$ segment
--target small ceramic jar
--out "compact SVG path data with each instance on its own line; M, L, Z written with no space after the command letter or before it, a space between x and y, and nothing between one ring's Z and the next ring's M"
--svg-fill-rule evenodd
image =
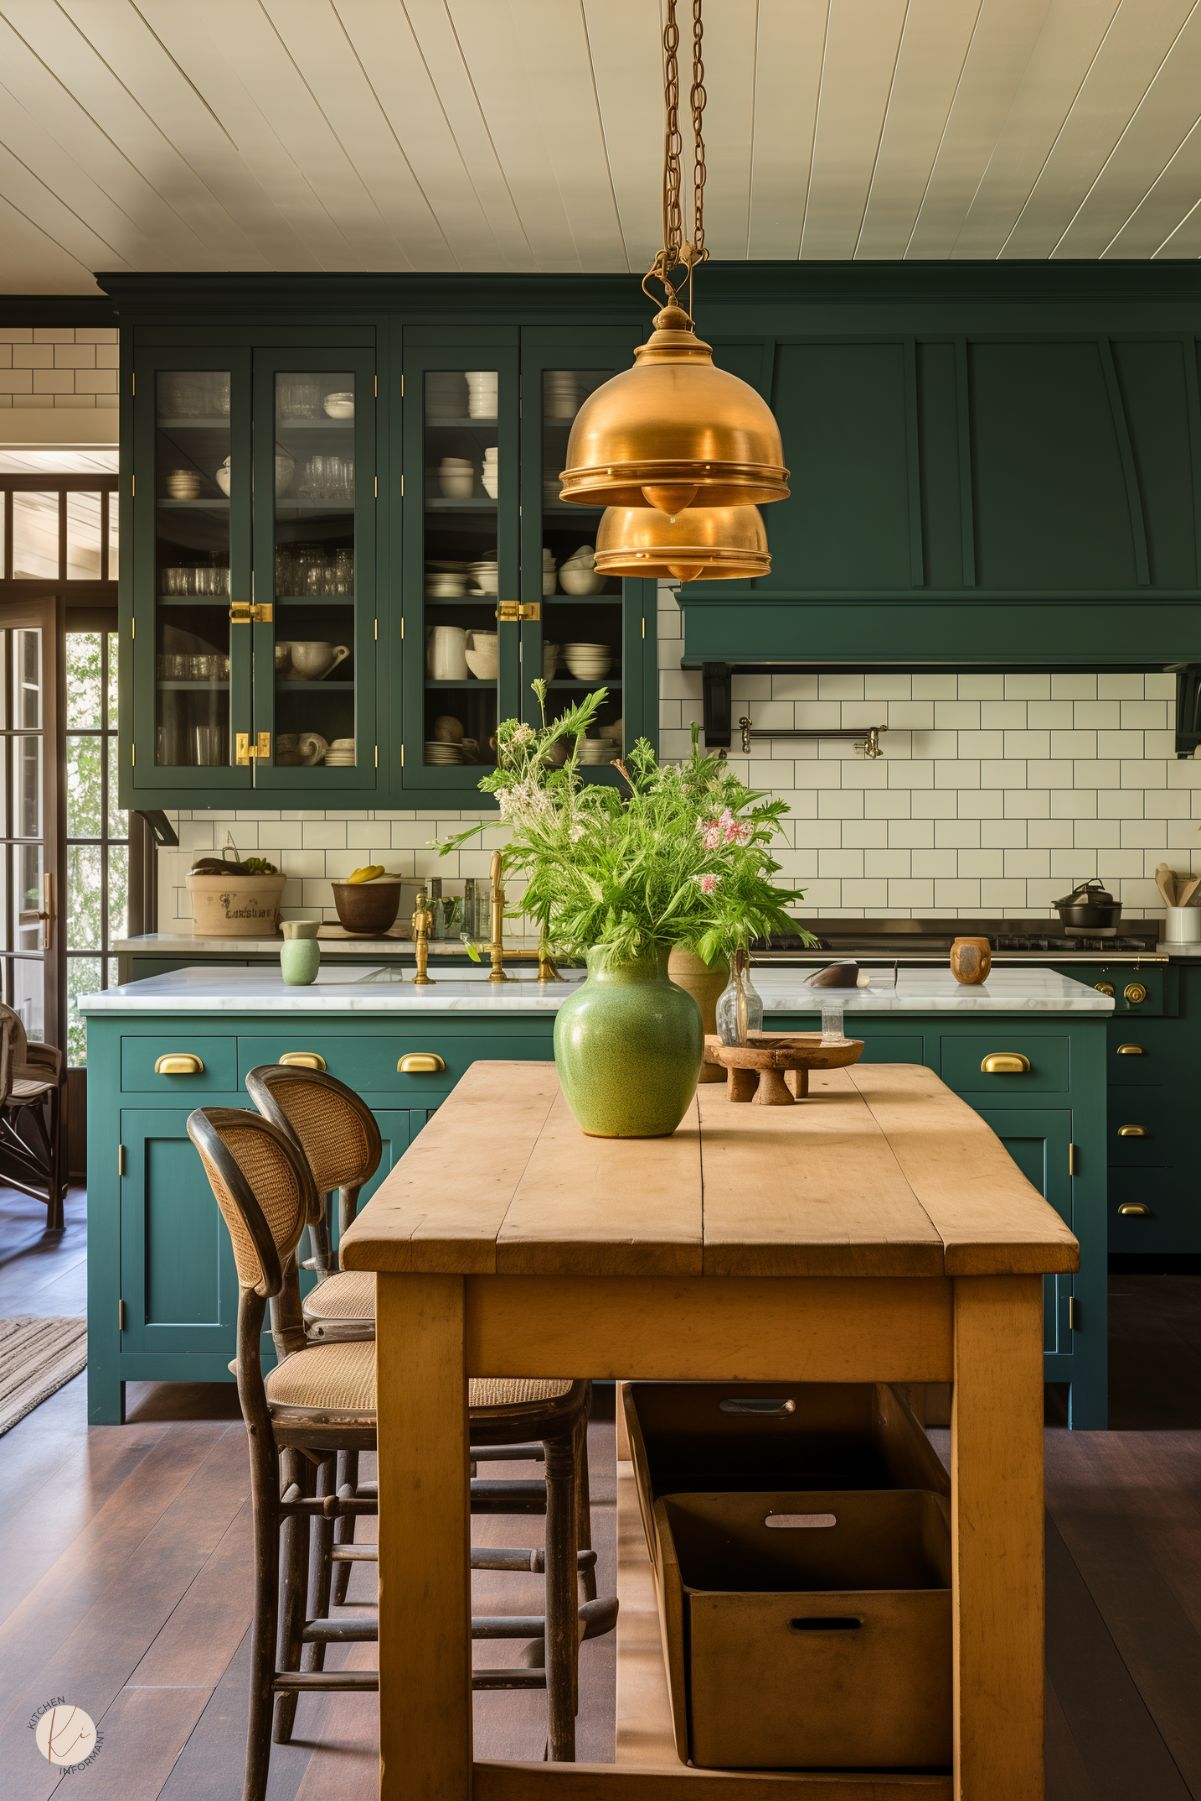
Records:
M950 967L958 983L965 985L979 985L985 983L991 968L992 960L991 943L987 937L957 937L953 942L950 953Z

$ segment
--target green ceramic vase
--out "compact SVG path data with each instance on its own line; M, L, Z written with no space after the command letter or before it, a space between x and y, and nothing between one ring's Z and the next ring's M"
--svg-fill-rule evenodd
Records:
M605 969L598 950L587 952L588 977L559 1008L554 1027L555 1058L563 1089L577 1122L586 1134L601 1137L648 1137L669 1135L676 1129L694 1096L701 1064L703 1044L701 1015L693 998L667 978L667 951Z

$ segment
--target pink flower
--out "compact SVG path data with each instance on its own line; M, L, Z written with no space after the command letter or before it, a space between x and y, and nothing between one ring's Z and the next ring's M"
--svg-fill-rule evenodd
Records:
M718 882L718 876L713 873L703 873L696 878L703 894L708 895L713 894Z
M716 850L720 846L722 839L722 827L720 821L698 821L698 826L702 839L703 848L708 851Z

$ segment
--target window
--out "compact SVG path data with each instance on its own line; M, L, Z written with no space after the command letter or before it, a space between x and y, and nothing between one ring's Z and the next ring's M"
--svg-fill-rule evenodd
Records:
M117 736L118 633L114 630L73 631L69 623L65 643L66 699L64 762L66 801L65 935L68 1063L76 1067L86 1062L86 1029L75 1003L80 995L109 986L117 976L110 944L128 934L130 883L130 816L117 807Z

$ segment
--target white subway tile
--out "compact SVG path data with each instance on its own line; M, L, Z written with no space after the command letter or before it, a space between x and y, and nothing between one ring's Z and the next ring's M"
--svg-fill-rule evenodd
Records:
M935 787L941 789L949 789L957 791L962 788L977 789L981 784L981 771L979 761L970 759L948 758L935 763Z
M1147 672L1143 678L1145 699L1175 700L1176 678L1171 672Z
M934 905L934 886L932 880L902 879L893 878L888 881L888 904L891 909L912 909L914 913L921 913Z
M1027 786L1026 760L1015 758L1004 758L996 760L984 759L981 763L981 786L985 788L1009 789Z
M1091 730L1072 729L1068 730L1053 730L1050 734L1050 756L1057 759L1094 758L1098 755L1098 737L1102 735Z
M1028 702L1021 700L1008 699L985 701L981 705L981 727L987 729L1026 729L1028 723Z
M911 793L911 810L913 818L924 819L943 819L956 817L959 812L959 803L961 791L948 788L942 789L916 790Z
M1002 817L1004 809L1003 793L1000 789L982 788L975 790L961 790L956 797L958 816L965 818L990 819Z
M785 674L771 676L771 699L791 702L816 700L818 695L818 677L814 674Z
M912 678L906 674L869 673L864 676L864 695L866 700L891 701L909 701L912 690Z
M952 849L915 849L912 853L911 869L914 876L952 879L956 876L958 868L958 854Z
M1144 676L1140 673L1100 673L1097 678L1097 687L1098 697L1102 699L1139 700L1144 696Z
M1097 733L1097 754L1102 757L1127 759L1143 757L1144 737L1142 730L1118 729L1116 730L1102 730Z
M961 673L958 679L958 690L960 698L967 700L1000 701L1004 693L1004 675L991 673Z
M916 758L908 759L897 758L888 760L888 782L890 788L905 788L912 789L934 787L934 763Z
M888 723L890 731L896 728L933 731L935 722L935 708L933 701L905 700L890 702L888 706Z
M823 791L819 798L819 817L828 818L862 818L864 814L864 797L862 791L841 789Z
M1055 699L1087 700L1097 698L1097 675L1088 673L1052 673L1050 687L1051 697Z
M1045 730L1010 730L1005 733L1005 758L1046 758L1051 755L1050 732Z
M308 849L345 849L347 844L347 828L345 822L339 819L326 819L319 821L314 821L305 832L305 844Z
M866 911L885 907L888 902L888 883L883 876L871 876L869 871L869 877L862 879L844 879L842 883L842 900L844 906L858 908Z
M977 878L936 878L934 900L935 907L979 907L981 903L981 883Z
M1000 818L981 820L980 843L982 848L996 847L1006 850L1026 847L1028 829L1040 822L1017 819Z
M1127 709L1117 700L1078 700L1073 704L1074 723L1077 728L1118 728L1124 723L1134 723L1123 718Z
M915 674L912 678L912 691L914 700L931 700L954 701L958 696L958 677L952 674Z
M1016 789L1006 789L1005 794L1005 805L1006 815L1010 817L1045 818L1050 816L1050 795L1046 790Z
M874 819L851 817L845 817L842 822L842 844L848 847L884 847L888 841L888 822L883 819Z
M1051 813L1054 818L1071 819L1095 816L1098 810L1097 791L1088 789L1051 790Z
M1003 878L1006 872L1006 853L999 849L964 849L959 852L958 870L959 876L982 878L994 880Z
M960 730L957 734L957 754L959 758L980 760L985 758L992 759L1000 758L1004 753L1004 734L1000 729L984 730Z
M1049 699L1051 694L1050 675L1042 672L1005 674L1004 679L1005 699L1032 701Z
M863 700L865 693L865 679L863 674L853 673L828 673L819 675L818 686L819 698L824 701Z
M934 821L923 819L912 818L888 820L888 846L903 848L932 847L934 843Z
M910 796L905 790L889 788L879 788L865 792L865 815L869 818L894 819L908 816L910 811Z
M940 848L976 847L980 844L981 822L975 819L955 817L940 819L935 822L935 845Z

